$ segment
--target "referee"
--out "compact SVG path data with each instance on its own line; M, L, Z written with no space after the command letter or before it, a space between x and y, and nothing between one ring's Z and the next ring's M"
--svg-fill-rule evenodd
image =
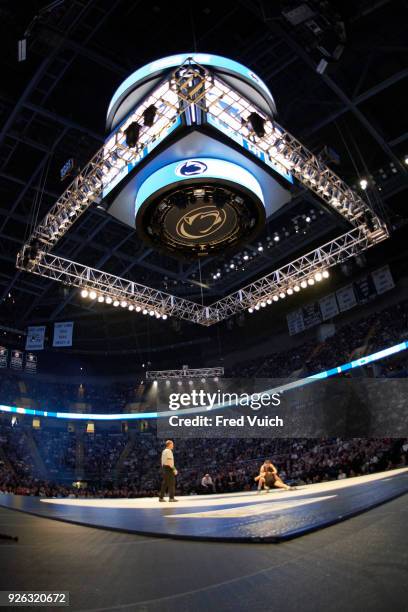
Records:
M164 496L167 490L169 494L169 502L178 502L175 498L175 480L177 473L174 463L174 457L173 452L174 444L172 440L166 440L165 448L162 452L161 457L162 479L159 502L164 502Z

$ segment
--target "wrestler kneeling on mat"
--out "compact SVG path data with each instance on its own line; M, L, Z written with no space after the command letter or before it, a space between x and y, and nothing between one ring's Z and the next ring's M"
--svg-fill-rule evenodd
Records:
M258 489L259 493L263 488L268 491L272 488L280 488L286 490L295 490L295 488L285 484L279 476L276 468L270 460L265 460L263 464L260 469L258 476L255 477L255 480L258 484Z

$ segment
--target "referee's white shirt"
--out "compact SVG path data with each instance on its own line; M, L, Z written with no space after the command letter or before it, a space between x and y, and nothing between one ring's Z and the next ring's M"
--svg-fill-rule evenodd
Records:
M161 463L162 467L167 466L171 468L174 468L174 456L172 450L169 448L167 448L162 451L161 459Z

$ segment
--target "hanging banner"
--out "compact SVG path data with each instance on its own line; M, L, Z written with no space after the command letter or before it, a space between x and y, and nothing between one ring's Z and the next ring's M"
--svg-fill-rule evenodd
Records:
M299 310L293 311L287 314L286 318L287 318L288 329L290 335L295 335L305 330L302 311L300 308Z
M357 303L352 283L340 289L336 292L336 296L340 311L343 312L348 310L354 307Z
M314 302L308 304L302 308L303 321L305 330L321 323L322 319L318 303Z
M377 292L373 281L370 275L366 275L353 283L355 293L358 304L365 304L371 301L377 297Z
M22 351L16 350L15 349L11 351L11 355L10 364L11 368L15 370L22 370L23 364L23 357L24 353Z
M339 310L335 294L333 293L326 296L319 300L319 305L323 321L333 318L339 314Z
M60 322L54 324L54 328L53 347L68 347L72 346L73 326L73 322Z
M44 346L45 330L45 326L33 326L27 328L26 350L43 350Z
M381 294L395 287L392 275L388 265L376 270L371 273L377 293Z
M0 346L0 368L6 368L8 364L8 350L6 347Z
M26 372L35 374L37 371L37 356L33 353L26 353L25 368Z

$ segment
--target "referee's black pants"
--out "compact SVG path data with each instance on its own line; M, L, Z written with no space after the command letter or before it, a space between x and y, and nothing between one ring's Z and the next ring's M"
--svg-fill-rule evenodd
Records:
M175 495L175 484L176 480L173 469L168 466L162 466L162 481L160 493L160 498L164 498L167 490L169 494L169 499L174 499Z

